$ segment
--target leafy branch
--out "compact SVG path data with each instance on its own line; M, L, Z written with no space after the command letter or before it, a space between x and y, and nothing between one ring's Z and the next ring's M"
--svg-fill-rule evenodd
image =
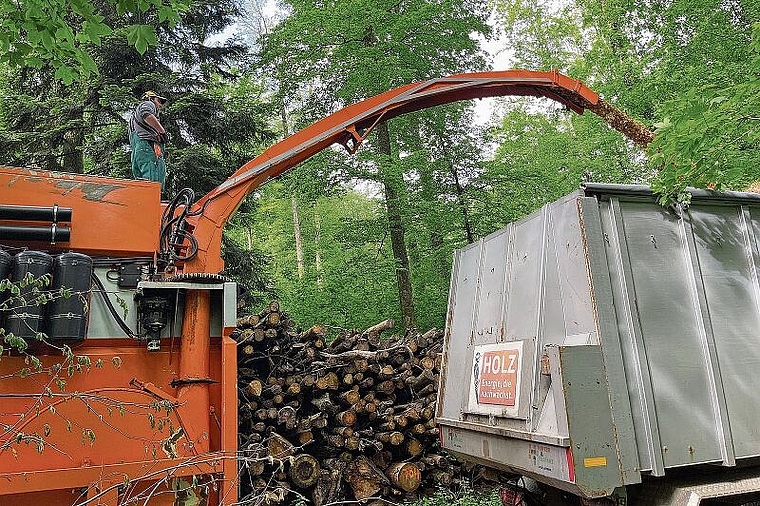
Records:
M661 195L661 203L668 204L676 201L688 186L716 189L743 189L760 178L757 168L760 157L760 131L757 127L757 112L760 102L757 91L760 87L760 22L753 25L752 59L744 76L739 76L730 84L710 85L690 89L665 105L663 112L664 119L656 125L656 136L649 149L650 161L661 170L651 186Z
M107 24L105 14L114 8L120 17L128 15L140 20L146 15L157 18L158 22L174 26L179 20L180 13L189 10L190 0L107 0L105 7L89 0L17 0L17 2L0 2L0 63L7 63L19 67L41 68L50 64L55 70L55 78L67 85L99 73L90 51L91 46L101 46L103 39L114 33L114 27ZM155 26L136 22L126 28L126 39L141 55L157 43Z
M74 291L66 288L46 290L51 281L49 275L38 277L29 274L22 279L12 282L7 279L0 281L0 296L5 295L0 310L8 314L16 314L21 322L27 325L25 334L34 334L34 340L46 344L50 349L60 352L62 359L51 364L49 358L44 361L32 353L33 347L25 338L0 327L0 332L5 346L0 345L0 357L14 355L14 360L5 359L12 366L23 360L23 367L0 377L0 381L9 380L44 378L38 391L30 392L23 389L0 394L0 399L30 399L30 403L24 404L23 411L16 413L2 413L4 418L15 416L15 422L0 424L0 453L8 451L15 457L19 455L16 449L19 445L31 446L41 454L47 446L65 455L64 451L50 441L51 431L50 423L41 424L40 415L53 415L62 420L68 433L81 432L82 444L94 445L97 437L95 429L68 418L59 408L63 405L75 401L84 406L87 413L91 413L97 422L106 426L109 430L129 439L158 444L154 439L134 436L125 432L119 425L108 420L116 414L122 417L128 414L146 417L152 429L162 433L166 428L173 432L171 415L177 406L168 400L151 398L149 402L130 402L118 399L119 395L128 394L151 395L138 388L109 387L86 391L66 392L68 380L78 374L83 374L106 367L106 362L101 357L94 361L89 356L76 354L67 344L59 345L50 341L45 333L35 331L22 315L32 307L41 307L59 298L78 297L85 312L89 310L87 293ZM118 369L123 365L120 356L113 356L110 361L111 366ZM35 423L35 431L26 428Z

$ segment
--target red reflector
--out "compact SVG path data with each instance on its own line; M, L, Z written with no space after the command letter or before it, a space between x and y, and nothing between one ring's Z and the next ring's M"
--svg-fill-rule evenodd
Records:
M500 496L503 506L523 506L525 505L523 493L520 491L512 488L508 486L501 490Z

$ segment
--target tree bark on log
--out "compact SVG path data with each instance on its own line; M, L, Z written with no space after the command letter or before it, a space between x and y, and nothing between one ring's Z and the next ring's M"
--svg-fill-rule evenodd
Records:
M344 473L344 478L352 488L355 498L360 501L374 495L383 488L383 486L389 484L389 481L370 459L364 456L359 456L348 465Z
M392 464L386 469L385 474L390 480L392 484L407 492L412 492L419 488L421 481L421 472L417 466L408 462L401 462Z

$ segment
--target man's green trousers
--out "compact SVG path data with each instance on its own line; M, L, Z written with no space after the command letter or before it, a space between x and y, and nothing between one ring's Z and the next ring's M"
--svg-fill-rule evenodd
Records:
M154 150L154 143L143 139L140 139L135 132L130 132L130 143L132 150L131 160L133 176L137 179L141 179L160 182L163 189L166 173L165 153L163 144L159 144L161 156L157 156Z

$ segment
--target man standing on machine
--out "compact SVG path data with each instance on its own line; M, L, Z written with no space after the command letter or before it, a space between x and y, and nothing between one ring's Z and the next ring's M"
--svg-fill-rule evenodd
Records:
M135 108L129 122L129 133L132 152L131 159L133 176L137 179L141 179L160 182L163 190L166 173L165 146L167 139L166 131L159 121L160 110L164 107L167 99L151 91L147 91L141 96L141 101Z

